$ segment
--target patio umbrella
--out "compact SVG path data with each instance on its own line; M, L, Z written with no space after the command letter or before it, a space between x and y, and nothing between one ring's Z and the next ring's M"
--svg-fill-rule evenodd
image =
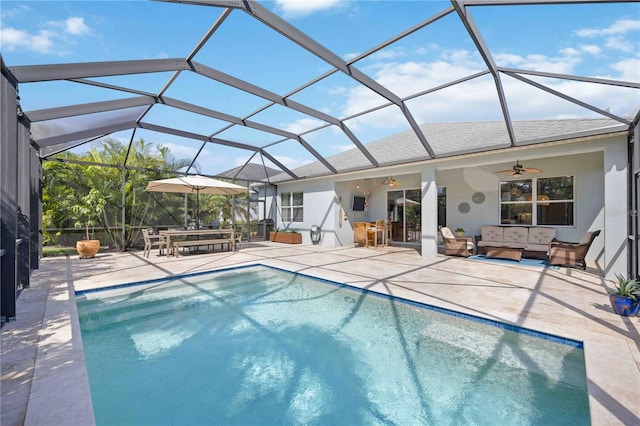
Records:
M147 191L181 193L196 193L196 227L199 227L199 193L209 194L228 195L241 194L250 190L245 187L231 183L199 175L190 175L187 176L150 181L145 189Z

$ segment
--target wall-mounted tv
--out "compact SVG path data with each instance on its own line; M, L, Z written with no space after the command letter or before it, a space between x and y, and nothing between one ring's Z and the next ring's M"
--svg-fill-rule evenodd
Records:
M354 196L353 199L352 207L352 211L364 211L365 209L365 197L361 196Z

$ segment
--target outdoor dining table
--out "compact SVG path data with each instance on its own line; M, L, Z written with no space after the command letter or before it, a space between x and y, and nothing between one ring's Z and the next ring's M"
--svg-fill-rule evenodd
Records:
M165 239L167 250L167 256L172 249L176 257L178 256L178 247L189 245L191 246L221 244L229 243L231 249L235 251L234 233L235 229L195 229L189 230L173 229L159 231L159 235ZM195 240L190 240L190 237L195 237ZM185 245L185 240L189 242ZM208 238L200 238L205 236Z

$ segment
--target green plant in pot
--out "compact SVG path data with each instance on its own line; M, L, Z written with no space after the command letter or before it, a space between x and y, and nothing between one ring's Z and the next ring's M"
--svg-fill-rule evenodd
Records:
M613 288L608 289L608 291L610 302L615 313L624 316L633 316L637 315L640 308L639 300L640 298L640 284L636 278L627 278L620 274L615 274L617 282L616 282Z
M73 212L79 219L75 224L76 227L85 225L86 239L77 241L76 248L81 259L95 257L100 247L100 241L95 239L90 239L89 228L95 226L95 220L103 214L106 204L106 200L100 192L92 188L88 194L81 198L80 202L73 206Z
M456 234L459 236L463 236L465 232L465 230L463 228L459 227L455 229Z

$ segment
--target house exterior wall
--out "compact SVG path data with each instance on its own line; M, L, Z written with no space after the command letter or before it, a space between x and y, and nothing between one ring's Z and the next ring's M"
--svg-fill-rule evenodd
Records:
M591 229L602 229L604 225L603 211L604 199L603 151L541 159L521 161L527 166L541 168L543 173L532 175L527 175L523 177L552 177L568 175L575 176L575 226L556 226L558 239L569 241L579 241L585 232ZM479 235L481 225L500 225L500 199L499 188L501 180L510 180L508 176L498 175L482 166L477 166L481 171L471 171L467 168L462 168L438 171L437 176L438 186L447 187L447 225L452 229L463 227L468 235ZM472 197L477 191L485 195L485 201L479 204L473 202ZM471 209L464 214L458 210L461 203L467 203Z
M532 148L517 154L517 158L528 166L541 168L544 172L533 176L544 177L575 175L575 226L556 226L558 239L568 241L580 241L587 231L601 229L601 234L594 241L587 255L587 262L595 264L608 278L618 273L626 274L628 259L627 237L628 233L627 203L629 192L627 181L627 141L624 135L602 137L594 140ZM503 166L513 162L516 157L512 152L485 155L467 160L454 160L440 164L437 174L438 186L447 186L447 224L452 228L463 227L468 235L478 235L482 224L499 224L499 186L500 176L494 173L501 168L494 165L501 162ZM476 191L485 194L485 202L476 205L471 198ZM465 201L471 207L467 214L460 213L458 206Z
M311 244L310 230L313 225L319 226L322 232L321 245L330 246L335 246L344 245L336 237L337 222L336 218L338 206L336 192L336 185L332 180L326 179L315 180L281 185L278 184L276 204L278 208L274 217L278 219L275 222L277 228L282 229L296 230L302 233L303 244ZM304 208L302 222L283 222L280 208L280 194L288 192L299 192L300 190L304 193L303 198Z
M278 185L278 192L304 191L304 222L285 224L278 213L278 227L299 229L303 234L303 244L311 244L309 232L312 225L321 226L323 236L321 244L328 246L353 245L353 223L387 217L386 193L390 190L415 189L420 188L422 192L422 256L434 258L437 254L437 187L447 187L447 225L452 228L463 227L468 235L479 235L481 225L500 223L499 182L506 175L498 175L496 171L509 168L518 159L527 166L540 168L543 172L532 177L549 177L571 175L575 177L575 222L573 226L556 226L558 239L568 241L580 241L587 231L600 229L603 233L594 241L586 261L594 263L608 276L618 273L626 273L627 263L627 142L624 134L560 144L530 147L517 152L507 151L432 161L424 164L372 170L364 172L282 184ZM369 196L368 214L352 211L351 205L354 194ZM396 178L402 185L391 188L370 183L372 177L381 183L387 175ZM477 204L471 199L476 192L483 192L485 201ZM459 207L461 203L468 203L469 211L465 213Z

